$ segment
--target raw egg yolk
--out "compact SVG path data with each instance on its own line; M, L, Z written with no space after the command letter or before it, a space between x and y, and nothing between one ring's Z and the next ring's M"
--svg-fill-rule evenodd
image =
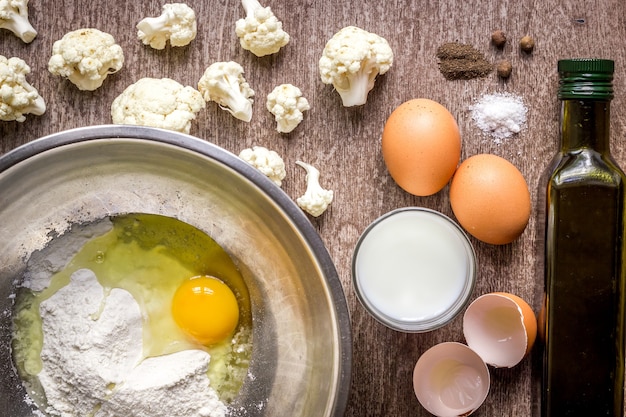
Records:
M173 296L172 305L172 315L178 326L200 343L206 346L219 342L232 335L238 323L239 317L239 310L237 300L231 289L219 279L209 276L199 276L190 279L181 284Z

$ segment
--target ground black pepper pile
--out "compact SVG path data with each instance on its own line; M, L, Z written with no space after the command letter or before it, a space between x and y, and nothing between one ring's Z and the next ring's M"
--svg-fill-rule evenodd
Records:
M474 48L470 45L453 42L442 44L437 50L436 55L439 60L439 68L444 77L449 80L481 78L489 74L493 69L493 65L486 60L484 54Z

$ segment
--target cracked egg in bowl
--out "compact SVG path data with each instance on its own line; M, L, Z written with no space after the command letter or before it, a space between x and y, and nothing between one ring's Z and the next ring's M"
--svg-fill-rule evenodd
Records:
M281 189L238 157L206 141L182 134L150 128L127 126L98 126L67 131L35 140L0 157L0 293L1 313L0 364L3 376L0 393L0 406L12 416L55 415L206 417L228 416L342 416L347 402L351 361L350 323L344 294L332 261L309 220Z

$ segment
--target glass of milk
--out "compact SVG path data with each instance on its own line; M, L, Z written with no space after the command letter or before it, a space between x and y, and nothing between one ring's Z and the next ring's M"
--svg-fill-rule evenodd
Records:
M439 328L449 322L467 305L475 284L476 272L476 256L470 241L460 226L444 214L430 209L418 207L409 207L395 210L383 215L368 226L358 240L352 259L352 275L355 291L360 302L371 315L386 326L396 330L408 332L425 332Z

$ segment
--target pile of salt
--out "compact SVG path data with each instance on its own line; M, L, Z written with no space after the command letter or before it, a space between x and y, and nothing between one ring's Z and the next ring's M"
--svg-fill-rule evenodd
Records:
M470 108L473 120L482 131L493 137L496 143L501 143L503 139L508 138L515 134L520 132L525 125L527 109L521 97L508 93L495 93L481 96Z

